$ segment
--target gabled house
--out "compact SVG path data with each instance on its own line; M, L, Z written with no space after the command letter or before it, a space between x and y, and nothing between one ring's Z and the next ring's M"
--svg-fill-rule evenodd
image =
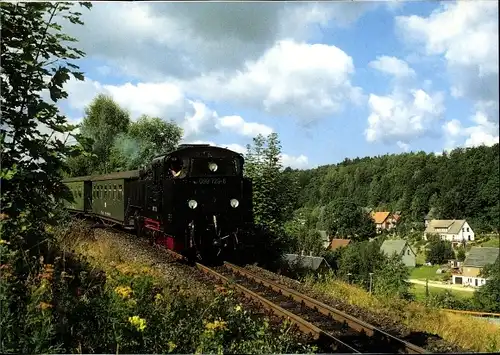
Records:
M397 240L385 240L381 246L381 251L388 256L392 256L394 254L401 256L401 259L404 264L409 267L415 267L416 263L416 255L406 240L399 239Z
M487 281L484 277L480 277L479 274L486 265L494 264L500 255L500 248L486 247L473 247L464 261L461 269L461 273L453 274L452 278L453 284L459 284L477 287L484 285Z
M371 213L371 217L373 220L376 226L377 232L379 232L383 230L390 230L394 228L395 228L396 224L399 219L399 215L395 216L389 212L383 211L381 212L373 212Z
M284 260L290 265L296 265L302 268L321 273L323 273L331 270L331 268L327 261L322 257L312 256L293 254L284 254Z
M423 240L427 240L429 234L434 234L439 235L442 240L446 240L452 242L453 245L457 245L463 242L473 241L475 235L472 229L466 220L434 220L430 220L424 232Z
M341 239L333 238L330 244L330 248L331 250L335 250L342 247L346 247L352 241L349 239Z

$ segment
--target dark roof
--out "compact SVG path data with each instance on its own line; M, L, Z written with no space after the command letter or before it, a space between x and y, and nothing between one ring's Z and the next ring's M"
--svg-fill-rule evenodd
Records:
M192 157L201 156L206 153L214 154L215 157L221 157L234 156L238 157L243 158L242 154L239 153L226 148L216 146L204 145L196 145L183 145L179 146L176 150L169 152L166 156L172 155L175 156Z
M403 252L406 245L408 244L408 248L415 254L409 245L406 240L398 239L400 240L385 240L381 246L381 251L385 253L389 256L390 256L395 253L400 256L402 252Z
M500 248L488 247L472 247L468 255L464 261L463 266L476 267L480 268L485 266L489 264L494 264L498 257L500 252Z
M68 178L61 180L64 182L74 182L83 181L87 181L91 179L91 176L79 176L81 177L76 177Z
M284 258L288 263L296 263L302 267L316 271L322 264L323 263L325 263L328 268L330 268L330 266L326 260L322 257L310 256L303 255L305 256L294 254L286 254L285 253Z
M94 181L110 180L119 179L131 179L138 178L139 176L139 170L132 170L128 171L123 171L102 175L94 175L91 180Z

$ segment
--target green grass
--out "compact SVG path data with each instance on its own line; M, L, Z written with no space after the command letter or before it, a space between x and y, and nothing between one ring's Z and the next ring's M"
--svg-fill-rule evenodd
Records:
M425 280L427 277L430 281L431 280L439 279L442 275L440 274L436 274L436 270L440 267L436 265L434 266L422 266L416 267L411 271L410 278L414 279Z
M481 242L477 245L481 245L483 247L499 247L500 244L499 239L498 237L491 237L488 241L482 242Z
M425 293L425 285L413 284L412 283L411 292L415 296L417 301L424 301L426 296ZM470 298L473 296L473 292L462 291L453 289L449 290L454 296L461 298ZM443 293L448 290L444 288L432 287L432 285L429 285L429 295Z

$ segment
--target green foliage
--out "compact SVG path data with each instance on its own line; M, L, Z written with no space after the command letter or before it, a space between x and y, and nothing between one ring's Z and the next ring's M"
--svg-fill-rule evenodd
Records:
M461 247L457 250L457 254L456 256L458 261L462 262L464 261L466 257L465 253L465 249L462 247Z
M363 241L365 242L352 243L345 247L338 262L338 275L344 279L357 284L363 287L368 287L370 278L369 273L373 273L381 267L385 260L385 257L380 250L380 244L377 242L373 242Z
M459 219L466 218L476 233L482 231L496 231L500 217L497 197L500 193L499 144L489 147L481 147L462 149L456 149L449 154L438 156L421 152L360 158L345 161L335 165L324 166L313 169L294 172L300 188L297 198L297 206L312 208L327 205L347 198L364 207L378 208L393 211L401 211L403 227L409 232L413 227L423 231L423 217L433 206L435 211L434 218L451 219ZM412 223L418 221L418 226Z
M368 214L367 214L351 199L344 198L339 200L335 200L331 202L326 206L322 219L322 225L326 228L328 232L335 236L339 236L343 238L349 238L355 241L362 241L374 237L376 234L375 224Z
M486 312L500 312L500 258L497 258L496 262L493 264L485 266L481 272L481 276L487 278L486 283L474 292L473 302L477 309L480 309Z
M374 275L373 288L376 294L388 297L392 297L396 296L403 299L408 299L410 296L410 285L407 279L409 278L410 272L408 268L403 263L399 255L392 255L383 262Z
M455 257L451 244L449 241L442 240L437 237L431 237L426 256L426 262L429 262L433 264L442 264Z
M71 146L66 145L63 136L68 136L76 127L67 124L66 117L60 114L55 102L68 97L63 88L64 83L72 76L79 80L83 80L83 75L72 61L81 58L84 53L68 44L77 40L62 33L61 26L55 21L65 18L74 23L82 23L79 19L80 13L74 11L74 4L38 2L34 3L11 3L1 2L1 70L2 126L0 130L2 177L1 212L9 217L3 220L2 232L9 238L18 235L20 242L31 240L34 244L38 238L40 227L44 222L51 222L53 209L67 191L61 181L61 171L65 169L64 159L69 156L78 154L78 150ZM48 95L53 103L46 101L42 95ZM81 3L89 9L91 4Z
M254 219L256 224L264 226L274 233L283 233L283 222L290 217L291 207L292 203L291 198L295 184L288 178L289 174L282 173L282 166L280 161L281 147L277 133L272 133L266 138L261 135L259 135L253 139L253 145L248 145L245 157L246 161L245 166L245 175L253 180L253 193Z

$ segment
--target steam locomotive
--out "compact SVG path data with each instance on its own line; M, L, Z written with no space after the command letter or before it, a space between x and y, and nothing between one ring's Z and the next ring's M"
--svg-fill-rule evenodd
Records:
M66 201L66 208L73 213L94 217L107 224L118 225L134 230L139 237L145 237L154 243L160 244L189 258L207 261L227 257L243 246L240 236L242 231L251 226L253 222L252 189L251 181L243 176L244 159L239 153L223 148L202 144L183 144L170 153L155 157L149 164L137 170L94 176L88 176L69 178L63 181L71 191L73 199Z

